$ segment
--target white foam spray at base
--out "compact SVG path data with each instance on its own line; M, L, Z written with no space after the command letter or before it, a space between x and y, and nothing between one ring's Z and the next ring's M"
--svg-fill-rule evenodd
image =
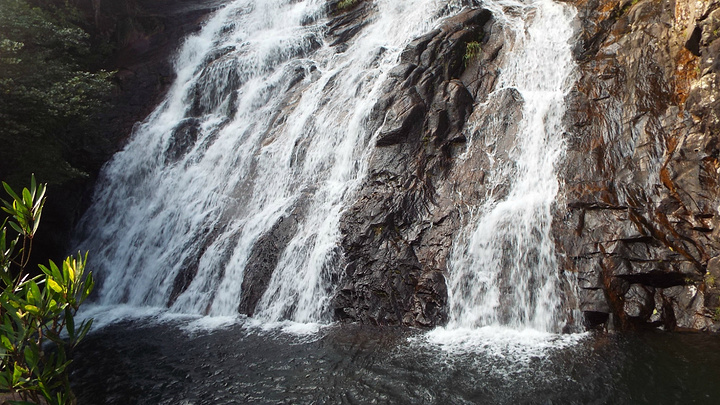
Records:
M443 351L454 354L473 353L482 353L489 356L506 358L511 357L514 362L526 363L535 357L542 356L549 350L558 350L575 345L588 337L588 333L566 334L558 334L529 329L520 330L499 326L486 326L479 328L437 328L426 334L420 339L414 338L413 342L430 344L440 347Z

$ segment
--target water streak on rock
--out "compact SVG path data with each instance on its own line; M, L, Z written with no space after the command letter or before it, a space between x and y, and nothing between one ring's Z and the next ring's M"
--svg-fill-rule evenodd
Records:
M571 53L572 24L575 12L572 7L548 0L524 1L497 1L486 4L504 24L510 49L495 91L490 94L488 103L510 97L521 105L519 122L514 128L503 125L486 125L468 131L495 149L496 162L486 174L486 201L474 210L469 221L454 244L450 259L448 283L449 297L449 328L495 325L559 332L565 320L562 314L564 290L551 229L558 188L556 166L564 151L563 128L562 121L565 111L564 99L574 83L575 64Z

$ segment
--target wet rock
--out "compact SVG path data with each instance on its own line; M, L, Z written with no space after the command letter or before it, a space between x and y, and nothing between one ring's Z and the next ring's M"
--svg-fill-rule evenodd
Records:
M372 10L372 2L361 0L354 1L349 7L340 7L341 0L332 0L327 3L327 8L329 12L333 17L327 25L328 34L332 40L330 45L344 47L346 43L354 37L367 23L368 17Z
M625 295L624 308L624 312L628 317L637 318L649 319L653 312L654 306L654 290L639 284L632 284Z
M605 298L605 292L601 289L581 289L579 293L580 297L580 310L585 312L608 313L610 312L610 308Z
M475 157L457 158L466 151L467 136L465 125L470 115L479 114L474 107L493 87L496 74L487 72L499 58L498 45L503 39L490 39L490 33L502 35L488 10L469 8L444 22L441 26L411 42L402 53L401 62L390 74L383 88L386 92L374 107L368 127L379 129L375 150L370 160L367 178L355 202L341 218L342 246L347 264L342 287L333 299L332 305L337 319L379 324L399 324L428 327L444 323L446 319L447 290L445 283L447 260L455 233L461 222L462 197L471 204L485 195L482 190L483 171L478 163L488 157L483 151ZM487 45L469 64L464 61L466 43L481 39ZM504 98L505 106L512 111L519 100ZM465 198L456 190L468 190ZM484 110L489 115L498 111Z
M703 292L693 285L679 286L663 289L662 296L671 307L672 311L672 318L674 321L674 329L683 330L706 330L712 325L712 320L707 317L705 313Z
M268 232L261 236L253 246L244 274L241 289L241 299L237 312L250 316L254 314L257 304L265 292L270 282L273 272L276 267L283 252L297 231L299 221L298 217L299 211L285 217L281 217Z
M407 90L404 94L400 94L392 105L388 108L385 118L386 124L382 127L376 141L376 146L389 146L407 141L411 133L417 133L420 127L413 128L413 126L418 126L424 113L425 107L424 103L414 88Z
M579 42L574 51L580 67L580 78L567 99L568 151L560 172L565 186L562 193L567 204L556 216L554 230L565 268L577 271L584 311L612 313L617 327L628 327L636 323L673 329L712 330L712 314L719 303L709 275L712 259L720 254L717 231L720 190L718 186L718 138L720 103L716 61L717 31L720 2L680 0L673 2L589 0L577 2L582 28ZM601 285L605 294L596 293Z
M166 161L176 161L183 157L192 147L195 143L198 137L200 121L195 118L189 118L180 122L173 131L166 151L165 152Z

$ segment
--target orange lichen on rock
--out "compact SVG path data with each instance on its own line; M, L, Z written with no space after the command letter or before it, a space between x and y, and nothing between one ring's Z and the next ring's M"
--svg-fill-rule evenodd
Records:
M698 78L699 74L699 58L683 47L678 53L676 61L676 66L674 78L674 85L675 89L673 102L680 107L680 113L683 110L685 101L687 100L691 86Z

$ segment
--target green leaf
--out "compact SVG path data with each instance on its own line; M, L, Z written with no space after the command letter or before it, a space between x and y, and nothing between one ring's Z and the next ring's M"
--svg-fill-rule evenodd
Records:
M47 278L47 283L48 287L57 293L62 293L63 289L56 281L50 278Z
M33 212L38 212L43 209L42 208L45 202L46 186L41 184L38 190L39 190L36 196L36 202L34 206L33 207Z
M70 286L73 283L75 279L75 273L74 269L72 265L72 261L71 257L68 257L63 263L63 279L66 285Z
M54 317L54 313L57 312L58 308L58 304L56 300L52 299L51 299L48 304L48 308L51 312Z
M24 308L26 311L36 316L40 314L40 312L37 306L33 305L25 305Z
M7 350L12 351L14 348L13 344L10 341L8 337L4 334L0 336L0 340L2 341L2 344Z
M94 320L92 319L88 319L81 324L80 332L77 336L75 343L76 346L82 340L83 340L89 331L92 325Z
M39 362L40 358L37 347L36 346L32 347L31 346L27 346L24 351L24 357L27 363L28 367L31 371L37 369L38 366L41 366Z
M15 200L20 200L19 196L18 196L6 182L2 182L2 184L6 192Z
M17 223L13 222L9 222L9 225L17 232L21 234L24 234L23 230L20 227Z
M63 277L61 272L57 265L51 260L49 262L53 280L58 280L63 281Z
M37 193L34 191L32 192L35 198L35 202L31 210L36 220L39 220L39 215L45 202L46 185L40 184L37 189Z
M31 230L31 234L34 235L36 234L38 228L40 223L40 219L41 213L39 212L37 213L33 213L34 221L33 226Z
M63 373L68 366L72 363L72 360L69 360L55 366L55 372L59 373Z
M34 173L31 174L31 179L30 184L31 182L30 189L32 194L35 194L36 188L36 181Z
M5 310L5 325L7 326L9 323L12 327L12 324L8 322L12 319L12 323L14 323L18 331L24 331L24 326L17 312L17 308L19 305L15 296L11 294L5 293L3 298L7 298L7 300L0 303Z
M45 331L45 336L51 341L57 344L58 345L62 345L64 344L64 340L56 333L50 330Z
M89 272L87 278L86 278L84 287L81 299L81 302L85 300L90 294L92 291L94 287L94 279L92 276L92 272Z
M16 386L19 382L20 378L22 375L22 371L20 367L19 367L17 363L15 363L14 366L12 378L12 386Z
M32 304L36 304L40 302L41 300L41 293L37 284L37 283L31 280L28 283L27 300Z
M33 205L33 197L30 192L26 187L22 191L22 197L23 197L22 201L23 205L28 211L28 213Z
M0 333L9 341L10 338L8 336L15 338L15 332L13 328L12 329L12 324L9 318L4 318L5 323L1 324L0 325ZM3 346L5 346L4 342L3 341Z

